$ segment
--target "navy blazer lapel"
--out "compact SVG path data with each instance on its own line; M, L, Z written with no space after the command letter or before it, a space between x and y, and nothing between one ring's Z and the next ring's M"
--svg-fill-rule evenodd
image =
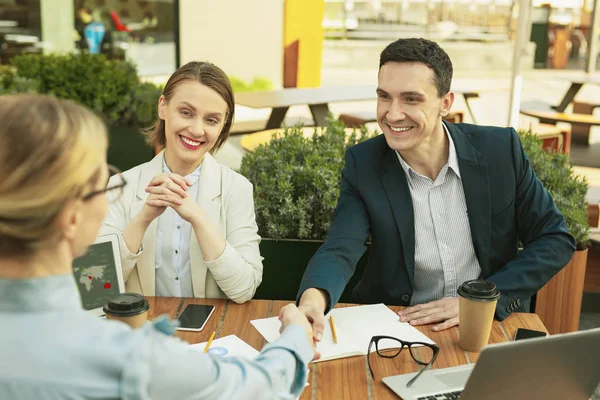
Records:
M407 269L412 284L414 280L415 240L414 212L411 195L405 173L400 164L395 151L388 148L385 154L382 164L382 175L381 180L393 213L400 235L405 265Z
M469 222L475 253L477 257L482 271L487 271L489 266L491 239L491 199L488 170L486 165L480 162L481 153L476 149L466 136L456 125L446 124L454 142L460 169L462 183L466 201Z

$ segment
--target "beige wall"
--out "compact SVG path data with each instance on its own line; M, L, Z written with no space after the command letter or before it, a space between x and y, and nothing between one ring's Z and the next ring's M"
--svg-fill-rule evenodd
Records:
M283 34L284 0L180 0L180 64L195 60L212 62L220 67L229 75L249 81L258 76L268 78L276 88L282 87L283 65Z
M73 0L42 0L40 5L41 9L41 17L42 39L45 45L44 50L45 53L62 53L71 52L75 49L74 42L74 21Z

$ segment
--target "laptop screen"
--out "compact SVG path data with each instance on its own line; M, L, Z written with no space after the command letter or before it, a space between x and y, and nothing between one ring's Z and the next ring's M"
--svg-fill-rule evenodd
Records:
M109 241L100 242L90 245L85 255L75 259L73 262L73 272L81 297L83 308L86 310L92 310L104 306L111 299L119 295L120 293L119 281L121 272L117 265L116 259L119 255L115 253L113 242Z

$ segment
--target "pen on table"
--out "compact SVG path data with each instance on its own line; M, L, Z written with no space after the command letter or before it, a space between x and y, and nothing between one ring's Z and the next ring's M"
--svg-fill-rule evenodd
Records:
M334 320L332 316L330 316L330 323L333 335L334 344L338 342L336 328Z
M204 353L207 353L215 336L216 332L217 331L213 331L213 332L210 337L204 349Z

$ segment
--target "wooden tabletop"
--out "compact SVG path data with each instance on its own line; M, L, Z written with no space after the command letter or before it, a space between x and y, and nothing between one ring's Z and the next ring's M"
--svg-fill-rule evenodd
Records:
M354 86L329 86L313 88L289 88L277 90L250 92L243 92L235 95L235 103L253 108L280 107L287 107L295 105L303 105L326 104L332 102L370 100L376 97L375 87L371 85L358 85Z
M372 353L371 362L376 374L376 381L372 380L367 367L366 356L359 356L310 364L309 385L299 399L303 400L316 399L399 400L381 381L381 377L418 371L418 366L412 359L408 351L403 351L395 359L385 360ZM216 331L218 337L234 334L259 351L265 343L264 339L249 322L250 320L277 316L281 308L291 302L287 301L254 300L240 305L226 300L210 299L150 297L149 319L165 314L172 318L188 304L215 304L214 312L202 332L177 332L178 337L193 344L207 341L212 332ZM466 352L458 348L458 328L453 328L440 332L433 332L428 325L417 328L432 339L441 349L433 368L444 368L474 362L478 359L478 353ZM548 332L536 314L513 313L501 323L495 320L490 337L490 343L497 343L512 340L516 331L520 327ZM390 306L391 310L398 311L404 307ZM335 307L354 306L351 304L341 304Z
M276 90L237 93L235 96L235 102L241 105L254 108L264 108L271 107L275 108L288 107L296 105L308 105L325 104L342 101L347 102L353 101L372 100L376 99L376 86L370 85L350 85L346 86L326 86L314 88L288 88ZM480 92L497 91L509 90L507 87L482 87L481 83L473 84L458 81L452 84L452 91L466 97L477 97Z
M582 85L588 83L596 84L600 84L600 75L596 74L591 75L587 74L579 74L571 76L567 75L560 75L556 77L559 79L568 81L574 84L580 84Z
M526 108L521 108L519 113L539 119L542 121L564 122L567 123L594 126L600 125L600 118L594 115L582 114L574 114L549 111L542 111Z
M282 136L283 132L283 128L278 128L274 129L270 129L256 132L244 135L241 139L240 144L243 149L251 152L261 145L269 143L273 138ZM305 138L312 138L315 132L322 133L322 127L303 127L301 129L302 133ZM346 137L348 137L354 132L360 137L360 129L350 128L345 128Z

